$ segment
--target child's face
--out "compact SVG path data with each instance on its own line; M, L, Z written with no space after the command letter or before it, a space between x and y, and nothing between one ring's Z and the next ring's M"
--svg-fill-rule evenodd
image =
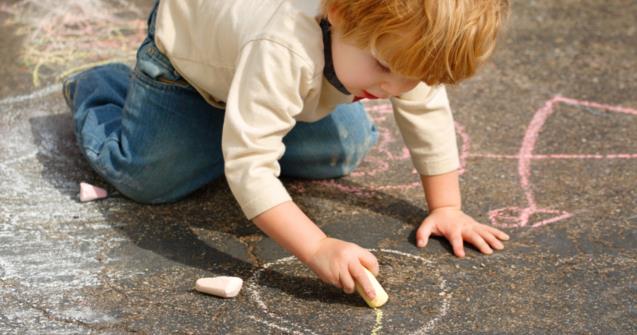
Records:
M416 79L404 77L394 73L380 60L375 57L371 51L361 49L345 41L340 34L337 29L332 29L332 55L334 67L337 76L340 81L350 93L357 97L373 99L378 98L387 98L400 95L413 89L420 81Z

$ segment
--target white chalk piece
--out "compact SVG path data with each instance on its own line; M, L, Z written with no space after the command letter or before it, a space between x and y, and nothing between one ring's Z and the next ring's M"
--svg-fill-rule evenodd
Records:
M200 278L196 281L195 290L200 292L217 296L225 298L230 298L234 297L238 295L242 287L243 281L241 278L228 276L221 276L217 277Z
M80 189L79 198L81 202L86 202L105 198L109 195L106 190L96 186L84 182L80 182Z
M380 307L385 304L388 300L388 295L385 291L372 273L368 269L364 268L366 274L368 278L374 289L376 295L374 299L369 299L363 288L356 282L356 289L357 291L365 301L371 308L376 308Z

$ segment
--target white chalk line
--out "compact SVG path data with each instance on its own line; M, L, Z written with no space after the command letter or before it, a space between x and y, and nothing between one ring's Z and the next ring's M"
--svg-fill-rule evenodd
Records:
M256 271L250 279L255 278L249 282L248 291L249 289L250 294L265 313L267 315L271 318L281 323L286 324L293 328L299 328L305 334L312 334L319 335L312 331L297 324L291 321L285 319L276 315L269 311L267 305L263 301L263 300L258 292L255 288L257 280L261 273L268 268L273 265L284 263L289 261L296 260L296 257L292 256L289 256L270 263L266 264L260 269ZM282 326L277 326L277 329L284 330L290 332L296 333L297 331L293 329L289 329Z
M30 100L44 97L56 92L61 92L62 84L54 84L34 92L29 94L11 97L6 98L0 101L0 105L6 105L13 104Z
M36 150L18 157L12 158L2 162L0 162L0 166L3 170L8 168L8 166L29 159L36 157L39 151L36 148Z
M62 196L61 191L58 186L54 188L43 185L37 178L35 181L13 166L26 161L34 161L37 156L41 154L51 157L55 157L59 153L61 144L56 142L56 138L52 134L45 132L41 134L42 138L42 142L40 146L33 146L31 141L19 136L22 128L18 125L18 127L11 127L16 132L9 136L7 143L10 149L12 145L17 149L24 152L18 155L6 158L0 162L0 172L4 174L3 178L8 187L3 193L3 198L26 196L31 197L38 195L42 203L49 203L53 200L64 200L68 201L68 197ZM61 84L54 84L29 94L7 98L0 101L0 106L15 107L18 103L41 99L51 94L61 90ZM18 108L18 113L30 116L37 114L47 115L51 114L52 109L47 107L45 101L38 102L41 106L27 110L24 108Z
M300 335L304 335L305 333L300 332L288 329L284 327L278 325L274 323L263 320L260 319L254 316L250 315L249 318L250 318L257 322L265 325L271 328L286 332L286 333L290 333Z
M271 312L258 291L258 287L257 283L261 273L272 266L296 260L295 256L289 256L263 265L261 269L257 270L248 281L247 289L250 295L266 315L275 321L272 322L261 320L253 316L251 318L275 329L285 331L292 333L298 333L298 329L307 334L316 334L315 332ZM444 293L442 303L438 315L431 319L424 326L412 333L414 335L422 335L427 334L434 329L439 320L447 315L450 305L451 294L446 293L447 286L445 280L438 272L436 275L439 279L439 288ZM426 264L432 264L432 262L420 256L400 251L389 249L384 249L367 249L371 251L378 251L408 257L422 262ZM375 335L380 330L379 326L383 321L376 318L376 323L372 331Z
M55 300L53 293L68 292L77 292L78 288L95 287L101 285L99 274L106 264L102 261L98 261L96 255L103 253L104 248L112 249L128 240L121 237L107 237L115 230L109 225L104 223L104 216L94 210L94 206L77 202L69 202L68 195L57 194L52 186L43 187L39 185L27 186L24 175L9 165L34 157L34 152L3 162L0 166L6 175L2 177L23 186L12 190L27 194L35 202L30 204L16 203L4 203L0 208L1 217L7 218L5 222L0 222L0 259L1 275L3 280L16 280L32 294L43 293L51 299ZM72 216L82 217L82 223L71 220ZM20 254L13 251L13 246L20 248ZM9 200L7 192L3 197ZM109 261L117 261L111 257Z
M439 320L447 314L449 309L450 305L451 294L445 294L445 299L443 299L442 304L440 311L440 315L428 321L428 323L422 328L412 335L424 335L433 330ZM439 286L442 292L446 293L446 280L442 279Z
M7 143L14 144L16 148L20 148L21 154L7 157L4 161L0 161L0 184L5 189L0 196L0 213L5 213L29 211L33 211L33 204L25 204L20 199L26 198L37 200L39 210L36 214L41 218L45 217L41 215L51 215L63 207L68 208L67 212L61 214L76 214L95 207L90 204L81 204L77 202L69 202L69 193L79 192L78 181L62 179L57 179L52 183L45 183L34 174L45 168L37 160L38 155L42 155L60 160L60 152L65 143L58 143L53 135L48 132L42 132L42 144L36 147L28 141L24 141L21 147L18 136L12 136ZM32 164L37 169L32 169L30 165L26 172L21 165L25 162Z
M442 292L445 293L439 315L429 320L427 324L423 327L411 335L424 335L431 331L435 328L436 323L447 314L450 306L451 294L446 294L446 280L440 276L440 280L439 287ZM432 262L419 256L395 250L387 249L380 249L381 251L396 254L421 260L425 263L431 264Z

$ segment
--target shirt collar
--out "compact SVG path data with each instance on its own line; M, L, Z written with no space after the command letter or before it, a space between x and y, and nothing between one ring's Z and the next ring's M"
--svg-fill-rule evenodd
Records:
M342 93L347 95L351 94L338 79L335 71L332 57L331 40L330 28L331 26L329 22L326 18L321 18L320 24L323 36L324 52L325 65L323 72L324 76L328 81L331 84Z

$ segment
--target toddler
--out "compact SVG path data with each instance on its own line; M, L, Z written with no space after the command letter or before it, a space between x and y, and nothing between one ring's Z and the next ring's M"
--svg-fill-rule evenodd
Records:
M391 99L395 119L422 182L429 213L416 232L417 245L424 248L431 234L448 238L457 257L464 257L463 241L469 242L486 255L503 248L506 233L477 222L462 211L458 179L459 163L453 119L443 84L454 84L472 75L494 49L496 36L508 9L508 0L322 0L319 15L310 15L300 8L308 5L308 0L163 0L156 2L148 20L148 35L139 48L134 70L122 64L110 64L83 72L64 81L64 96L73 113L75 131L80 149L94 170L127 197L142 203L156 204L176 201L215 179L224 175L244 214L265 233L311 268L320 279L352 294L357 281L372 299L375 295L362 267L378 275L378 261L369 251L353 243L326 236L293 202L278 176L314 179L342 177L353 171L377 140L377 132L358 99Z

